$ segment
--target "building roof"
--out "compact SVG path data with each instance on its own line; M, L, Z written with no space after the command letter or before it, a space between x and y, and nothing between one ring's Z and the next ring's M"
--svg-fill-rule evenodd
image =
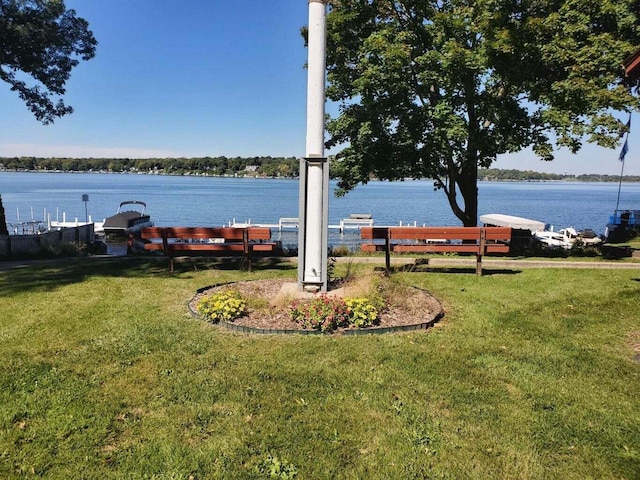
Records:
M628 57L624 60L623 65L625 69L625 75L633 79L640 77L640 48L637 51Z

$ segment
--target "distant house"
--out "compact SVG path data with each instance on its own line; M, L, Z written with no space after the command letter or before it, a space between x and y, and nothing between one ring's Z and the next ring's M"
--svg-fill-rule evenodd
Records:
M631 80L635 80L640 78L640 48L637 51L628 57L624 60L623 64L625 71L625 76Z

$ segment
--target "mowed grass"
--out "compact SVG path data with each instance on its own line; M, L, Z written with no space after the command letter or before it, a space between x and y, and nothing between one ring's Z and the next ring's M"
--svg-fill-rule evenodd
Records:
M215 268L183 269L169 275L165 264L125 261L43 265L0 272L0 478L88 478L227 479L282 478L295 470L298 479L462 479L629 479L640 478L640 368L636 351L640 346L640 271L538 269L494 272L479 278L472 271L395 273L393 280L427 289L443 302L447 316L431 331L369 336L266 336L234 334L188 316L186 304L198 288L221 282L272 277L296 278L295 266L281 266L248 273ZM349 264L351 272L366 272L373 267Z

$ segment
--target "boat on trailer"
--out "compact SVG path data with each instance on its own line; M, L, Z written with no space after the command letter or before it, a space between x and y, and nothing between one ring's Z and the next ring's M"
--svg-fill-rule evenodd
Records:
M606 225L605 237L608 243L620 243L625 241L632 237L640 231L640 210L620 210L616 209Z
M121 202L115 215L108 217L104 220L103 230L106 235L117 236L126 236L130 233L138 231L143 228L154 226L149 214L145 213L146 207L146 203L141 201L133 200ZM132 205L136 205L142 208L138 210L128 209L125 208Z

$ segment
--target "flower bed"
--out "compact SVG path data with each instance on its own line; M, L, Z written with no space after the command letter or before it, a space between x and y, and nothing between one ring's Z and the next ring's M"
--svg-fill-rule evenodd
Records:
M221 320L218 324L237 331L259 333L317 333L323 331L314 329L292 320L291 313L291 306L299 301L289 298L279 299L279 294L284 283L291 280L269 279L210 286L199 290L189 304L189 311L196 317L205 318L197 312L197 305L203 298L231 289L239 293L247 302L245 313L232 321ZM406 287L407 291L397 300L388 300L384 307L377 312L377 320L368 327L366 317L372 315L368 305L376 306L374 302L363 302L360 297L344 300L345 304L351 303L351 309L356 312L354 322L362 323L357 329L355 325L337 326L335 330L325 330L348 334L353 333L377 333L428 328L438 321L443 313L441 304L427 292L413 287ZM331 298L331 292L326 296Z

